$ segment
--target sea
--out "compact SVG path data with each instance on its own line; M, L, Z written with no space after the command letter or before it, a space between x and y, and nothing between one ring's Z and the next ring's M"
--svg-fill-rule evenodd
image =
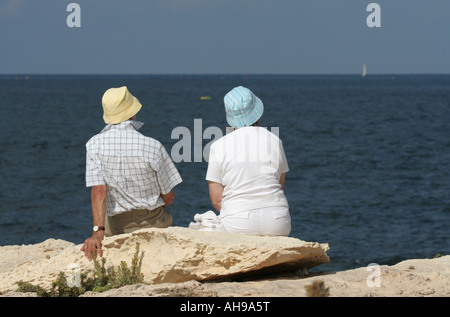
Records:
M144 104L136 119L145 123L140 132L162 142L184 180L174 188L175 202L169 207L175 226L188 227L195 214L213 210L206 181L207 157L202 152L215 137L209 128L226 133L226 125L223 96L235 86L244 86L250 89L263 101L265 109L260 125L277 132L283 143L289 167L286 177L285 193L289 203L292 222L291 238L329 244L330 262L316 268L325 271L345 270L372 264L391 265L407 259L432 257L450 254L450 75L287 75L217 75L0 75L0 246L39 243L51 238L81 243L93 232L89 189L85 185L85 143L104 127L101 99L107 88L125 86Z

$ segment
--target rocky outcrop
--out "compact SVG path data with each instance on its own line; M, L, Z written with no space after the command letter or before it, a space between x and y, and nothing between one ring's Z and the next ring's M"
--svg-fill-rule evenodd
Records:
M301 277L288 271L298 268L307 268L329 261L326 252L328 245L301 241L285 237L259 237L218 233L201 232L185 228L172 227L165 229L150 229L104 239L104 247L107 264L117 266L122 261L129 263L135 252L135 246L138 242L144 254L142 268L145 279L145 284L130 285L100 293L88 292L82 296L88 297L103 296L110 297L146 296L159 297L175 296L264 297L298 297L307 296L305 287L321 280L328 290L329 296L348 297L394 296L399 297L450 296L450 255L432 259L411 259L391 266L381 265L377 268L379 275L378 285L371 277L375 271L365 267L334 273L315 273ZM81 246L66 241L50 239L36 245L9 246L0 247L0 296L36 296L36 293L17 293L15 282L21 280L47 287L58 275L60 271L66 272L70 265L76 264L83 270L90 270L93 266L80 250ZM226 279L245 275L269 273L278 271L278 274L265 275L242 279Z
M183 296L206 297L214 296L221 297L277 297L281 298L294 297L307 297L306 287L318 281L322 281L330 297L450 297L450 256L432 259L417 259L407 260L391 266L381 265L379 269L379 283L368 283L374 272L364 267L356 269L332 273L312 274L305 277L300 277L293 274L286 274L238 282L222 282L204 283L193 281L173 284L167 283L152 285L139 284L126 286L101 293L88 292L82 296L87 297L132 297L136 296L143 297L147 296L158 297L176 297Z
M413 259L403 261L391 266L381 264L375 272L374 267L363 267L339 272L316 274L311 274L305 277L287 276L281 276L264 279L249 281L242 283L229 282L215 283L209 285L208 292L216 292L218 297L241 296L270 297L302 297L307 296L305 286L311 285L316 281L322 281L329 292L329 297L450 297L450 255L432 259ZM99 294L95 296L110 296L107 294Z
M328 245L314 242L307 242L288 237L268 237L200 231L178 227L172 227L164 229L145 229L130 233L107 238L103 242L104 251L103 255L107 260L106 265L117 267L123 260L129 264L135 252L136 243L139 243L143 256L141 269L147 284L187 282L191 280L200 281L220 280L226 278L278 272L289 272L301 269L307 269L330 261L327 255ZM0 292L13 291L18 287L14 284L20 280L47 287L55 280L61 271L70 273L72 269L90 270L93 266L80 250L81 246L66 241L50 239L39 244L31 245L0 247Z

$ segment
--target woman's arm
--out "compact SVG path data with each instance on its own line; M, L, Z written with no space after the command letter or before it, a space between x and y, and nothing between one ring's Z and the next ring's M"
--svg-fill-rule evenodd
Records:
M221 202L223 198L223 194L224 188L222 184L210 181L208 181L210 199L215 209L220 212L221 208Z
M282 173L280 177L279 184L280 182L281 188L282 189L284 189L285 181L285 173Z

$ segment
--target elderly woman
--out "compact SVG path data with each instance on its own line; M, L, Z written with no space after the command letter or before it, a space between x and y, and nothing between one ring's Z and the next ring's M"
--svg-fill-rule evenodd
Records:
M219 217L227 232L261 235L278 235L285 236L289 235L291 228L291 221L288 203L283 190L285 177L288 167L282 143L278 137L266 129L258 126L258 122L263 113L264 107L262 101L246 88L241 86L233 89L224 98L227 123L235 130L211 144L206 180L209 184L209 191L212 204L220 213Z

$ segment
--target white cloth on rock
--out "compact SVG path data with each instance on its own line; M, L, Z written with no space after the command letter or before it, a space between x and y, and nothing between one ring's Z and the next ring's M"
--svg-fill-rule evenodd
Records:
M209 210L209 211L199 214L200 213L195 214L194 219L195 222L190 222L189 227L189 228L201 231L207 231L226 232L225 228L220 219L213 211Z

